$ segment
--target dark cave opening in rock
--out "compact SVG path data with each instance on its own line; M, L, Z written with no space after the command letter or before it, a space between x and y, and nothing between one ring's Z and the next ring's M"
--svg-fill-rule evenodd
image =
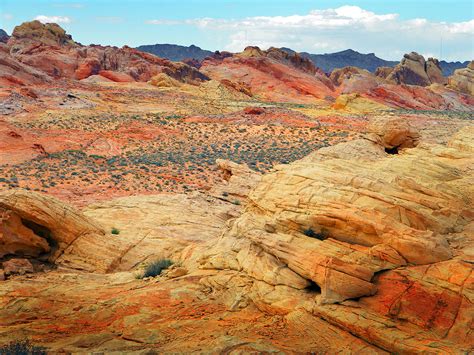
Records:
M385 152L388 154L393 155L399 154L398 147L396 146L397 147L389 148L385 148Z
M304 289L311 293L315 293L319 294L321 293L321 289L319 285L317 285L314 281L310 280L307 280L311 283Z
M36 259L46 261L52 253L53 254L57 249L58 245L56 241L53 236L52 232L48 228L34 222L26 219L21 219L24 226L30 229L37 235L42 238L46 239L49 245L51 250L47 253L41 255Z

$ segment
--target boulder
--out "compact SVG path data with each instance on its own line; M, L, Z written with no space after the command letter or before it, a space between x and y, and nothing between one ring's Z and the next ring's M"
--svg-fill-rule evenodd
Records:
M372 119L367 128L368 132L368 138L373 140L381 145L387 150L409 148L415 147L419 143L420 136L419 132L406 120L401 119L397 117L380 117ZM398 153L394 150L393 153Z
M34 271L33 265L31 263L28 259L21 259L17 258L19 259L12 259L3 262L3 269L4 273L6 276L15 275L23 275L27 273L33 273Z

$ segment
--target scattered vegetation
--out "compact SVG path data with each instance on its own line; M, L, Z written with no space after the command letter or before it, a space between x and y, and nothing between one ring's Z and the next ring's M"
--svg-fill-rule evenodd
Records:
M111 229L111 233L115 235L116 235L120 234L120 230L114 227Z
M44 347L32 345L29 340L18 340L9 343L0 348L0 355L40 355L47 354L46 348Z
M167 259L160 259L153 262L146 267L143 274L140 278L151 277L155 277L161 274L162 271L170 267L173 263L171 260Z
M320 240L324 240L328 238L329 234L329 232L324 228L322 228L320 232L316 232L311 228L309 228L305 230L302 233L308 237L313 238Z

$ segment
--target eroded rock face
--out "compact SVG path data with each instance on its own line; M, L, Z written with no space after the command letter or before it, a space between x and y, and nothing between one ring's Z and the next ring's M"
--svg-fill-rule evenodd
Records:
M8 50L6 64L10 68L21 67L21 78L16 82L9 76L0 75L0 80L7 82L11 86L35 83L34 78L30 78L31 74L37 71L50 78L61 78L82 80L94 75L100 75L115 82L147 81L157 74L163 73L179 81L194 84L198 84L209 79L195 68L182 63L175 63L135 49L125 46L121 48L95 45L83 46L73 41L71 37L58 24L43 24L38 21L31 21L16 27L6 46ZM23 77L30 80L22 80ZM21 63L16 65L15 61Z
M0 224L0 258L7 256L27 256L70 268L99 273L120 270L131 270L139 263L156 258L176 258L182 250L204 240L218 236L227 219L236 216L240 206L199 196L187 197L185 195L137 197L119 199L96 205L89 206L83 213L68 205L48 196L24 190L13 190L0 193L0 206L2 213ZM116 227L120 234L114 235L108 232Z
M393 69L385 78L389 81L398 84L404 84L426 86L436 83L443 84L447 82L443 75L437 59L431 58L427 60L421 55L415 52L405 54L401 62L396 66ZM383 76L382 72L379 72L379 75Z
M246 200L251 190L257 185L261 178L262 175L252 170L245 164L238 164L228 160L218 159L216 163L218 167L222 172L225 183L214 186L209 193L214 196L234 203L237 201L240 203Z
M369 124L368 129L369 133L368 138L373 140L383 146L387 150L410 148L417 146L419 142L420 136L417 130L410 125L407 120L402 120L397 117L388 118L384 117L373 119ZM397 153L397 151L393 150L392 153Z
M271 48L265 51L257 47L247 47L243 52L232 55L222 54L217 54L204 60L200 69L203 73L212 79L229 83L237 83L236 87L245 87L245 92L262 99L273 101L277 100L286 102L291 98L309 102L335 95L333 84L329 78L309 60L296 54L289 54L282 50L275 48Z
M35 257L45 254L47 261L77 269L91 271L104 272L108 270L114 262L121 248L117 242L107 237L106 233L98 224L75 209L51 197L40 194L22 190L14 190L0 193L0 207L7 218L1 222L2 242L0 249L2 255L21 255Z
M472 217L467 196L473 196L473 188L468 186L469 175L461 173L474 161L467 151L424 145L404 151L398 155L391 156L382 149L390 147L414 147L417 143L418 135L409 125L386 121L386 125L376 122L372 124L372 136L378 136L377 140L367 144L381 147L369 154L370 167L348 149L332 155L325 151L291 164L277 167L274 172L265 175L250 194L248 206L242 216L236 220L217 245L202 261L203 268L240 270L271 285L284 285L297 289L305 288L311 280L321 288L321 303L331 303L373 294L377 290L372 278L377 272L409 264L424 265L451 259L454 254L445 236L455 229L462 229ZM357 141L345 144L359 149L365 146Z
M14 52L18 47L14 45L19 42L23 42L27 41L31 43L36 42L40 42L49 45L57 46L70 45L76 45L76 42L73 41L71 35L67 34L65 30L55 23L50 23L44 24L37 20L26 22L14 28L9 44L13 47Z
M457 69L451 77L449 77L448 82L450 87L460 92L472 95L474 95L474 61L471 61L467 67L463 69Z
M3 262L3 270L6 276L15 275L23 275L27 273L33 273L34 271L33 265L31 263L28 259L11 259Z

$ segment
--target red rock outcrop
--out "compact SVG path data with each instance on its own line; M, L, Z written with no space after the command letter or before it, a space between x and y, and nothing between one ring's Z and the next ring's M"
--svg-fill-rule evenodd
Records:
M213 79L221 81L229 81L246 86L253 95L265 100L276 101L283 101L296 100L308 102L334 95L332 81L307 59L301 57L297 54L289 54L279 49L271 48L265 52L256 47L247 47L243 52L231 56L227 55L209 57L204 60L201 67L201 71Z
M71 37L59 26L55 24L42 24L38 21L24 23L16 27L4 50L9 51L8 60L8 67L14 67L13 60L28 68L23 71L37 71L53 78L64 78L81 80L104 71L105 77L110 78L114 81L122 82L137 81L148 81L152 77L162 72L179 81L192 84L196 84L209 79L195 68L182 63L175 63L126 46L122 48L98 46L83 46L73 41ZM1 72L6 83L9 77Z

